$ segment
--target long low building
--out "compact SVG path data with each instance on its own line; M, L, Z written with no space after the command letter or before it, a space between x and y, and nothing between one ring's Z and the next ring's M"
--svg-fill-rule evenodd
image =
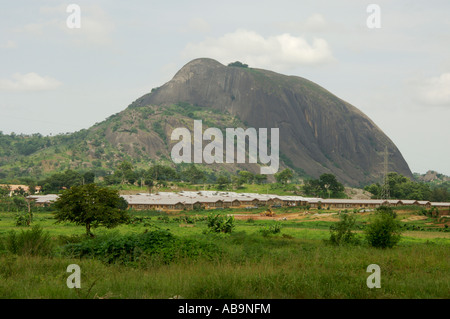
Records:
M438 203L426 201L406 200L355 199L334 199L308 198L300 196L285 196L270 194L242 193L230 192L206 191L190 192L184 191L182 192L160 192L155 194L143 193L132 195L120 195L128 202L128 207L137 210L150 210L173 211L204 209L243 208L249 209L256 207L266 206L273 207L285 207L300 206L313 208L330 209L372 209L383 205L388 206L407 206L411 205L420 206L426 208L435 207L446 211L450 210L450 203ZM58 198L58 195L51 194L49 195L36 195L27 197L35 201L37 206L49 205Z

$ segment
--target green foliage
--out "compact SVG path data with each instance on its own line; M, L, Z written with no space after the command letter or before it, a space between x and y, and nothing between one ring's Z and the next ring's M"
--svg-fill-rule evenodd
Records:
M204 181L206 178L206 174L195 165L191 163L186 169L182 171L181 176L183 180L191 182L193 184L197 184Z
M78 225L85 225L87 235L92 235L91 231L91 227L95 228L100 226L104 226L108 228L113 228L120 224L125 223L129 220L129 214L124 210L126 206L123 198L119 196L118 191L107 188L100 187L93 184L86 184L88 185L75 186L70 189L63 192L53 205L56 210L54 214L58 222L68 221L76 223Z
M228 66L235 67L248 68L248 65L246 64L241 63L243 62L237 61L235 62L229 63Z
M44 193L57 193L65 188L69 188L75 185L81 185L83 181L83 175L76 171L72 170L67 170L63 173L56 173L39 182L39 184L42 185Z
M11 231L8 235L6 239L6 247L9 252L16 255L35 256L39 255L42 256L47 256L51 254L53 249L53 245L51 241L50 235L42 229L39 225L34 225L31 230L26 231L22 231L17 235L15 231Z
M427 200L432 200L432 193L429 185L422 182L415 182L404 176L394 172L388 173L388 182L389 186L390 198L395 199L404 199ZM374 198L380 198L381 194L381 184L371 184L363 188L371 193L372 193Z
M165 143L166 141L167 137L164 129L162 125L161 121L155 121L152 126L153 129L159 136Z
M22 211L26 210L27 206L27 204L25 198L21 196L15 196L12 198L14 206L16 207L17 211Z
M253 173L243 170L245 171L240 171L238 174L240 178L242 178L244 183L248 184L252 184L255 178L255 175Z
M434 187L431 192L429 200L435 202L450 202L450 190L444 185L442 186Z
M224 175L220 175L217 179L217 188L221 190L225 189L230 183L230 179L229 177Z
M339 213L340 221L335 223L330 226L330 239L329 239L331 243L338 246L346 244L355 244L359 242L352 231L355 225L356 221L354 215L347 213Z
M263 174L256 174L254 177L256 184L262 184L266 182L267 180L267 175Z
M277 181L278 182L284 185L293 177L293 172L289 169L287 168L282 171L274 174L274 176Z
M378 248L392 248L400 241L401 237L401 226L398 220L396 220L396 213L389 207L385 206L381 206L376 209L375 216L367 226L365 230L366 239L371 246Z
M30 224L30 214L18 213L16 217L15 224L15 225L20 227L21 226L29 226Z
M71 257L82 258L95 258L107 263L111 263L128 264L146 260L149 256L160 256L165 264L180 258L196 258L200 256L212 257L218 253L218 249L212 243L203 241L197 239L177 238L166 230L157 229L153 231L149 231L141 234L123 235L114 234L105 236L100 236L64 246L64 254Z
M267 225L259 229L259 232L265 237L266 237L270 235L277 234L281 232L281 223L279 222L274 222L273 224Z
M209 214L207 218L207 225L210 231L213 232L220 233L218 232L225 233L231 233L233 229L235 226L235 221L234 216L225 216L218 214Z
M325 198L330 197L335 197L339 198L344 197L343 192L345 188L336 178L333 174L326 173L321 175L318 179L311 179L306 181L304 187L304 191L306 195L311 196L316 196Z

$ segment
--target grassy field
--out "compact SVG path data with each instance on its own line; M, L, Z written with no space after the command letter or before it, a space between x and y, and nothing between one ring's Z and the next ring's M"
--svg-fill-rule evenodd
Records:
M18 234L31 228L15 226L15 213L0 212L0 298L170 298L177 295L193 299L240 298L450 298L450 233L437 230L438 222L427 219L420 219L417 211L398 211L398 218L406 225L416 225L418 230L406 231L398 246L391 249L374 249L365 242L361 228L370 220L371 213L357 214L357 236L362 240L359 245L338 247L328 244L329 228L338 218L332 211L314 211L309 215L297 209L277 209L275 218L262 218L259 210L248 212L236 210L222 210L222 214L235 214L236 227L231 234L207 233L206 211L171 214L150 211L132 212L134 222L111 230L99 228L95 230L97 242L115 243L158 231L173 235L174 245L157 249L151 254L143 254L131 261L120 259L105 259L103 255L79 257L67 253L67 247L90 241L84 238L84 227L66 223L56 225L51 212L36 212L32 224L41 226L49 235L52 247L51 255L14 254L7 249L12 230ZM70 274L65 271L69 264L78 264L81 268L81 289L69 289L65 282ZM369 274L366 270L369 264L378 264L381 269L381 288L369 289L365 283ZM260 231L262 227L271 225L276 222L281 225L281 233L264 237Z

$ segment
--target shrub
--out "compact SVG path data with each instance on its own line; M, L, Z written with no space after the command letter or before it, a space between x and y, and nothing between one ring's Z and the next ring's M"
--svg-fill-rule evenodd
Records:
M166 230L155 230L146 232L141 234L123 235L113 234L87 239L79 243L69 244L64 247L64 254L77 258L87 257L88 258L95 258L107 263L131 264L144 260L148 257L153 256L159 256L164 263L168 263L178 258L192 258L200 256L205 256L210 257L218 252L217 247L213 244L191 239L179 239Z
M272 234L277 234L281 232L281 224L280 222L276 222L270 225L266 226L265 226L259 230L260 233L265 237L266 237Z
M6 248L10 253L20 255L35 256L39 255L43 256L47 256L52 253L53 245L49 236L48 231L44 233L42 229L39 225L34 225L31 230L25 231L21 231L21 233L17 235L15 231L11 231L8 235L6 239Z
M233 216L224 216L219 214L213 215L215 214L209 214L207 220L207 225L210 231L214 232L231 233L233 228L235 227L235 221Z
M30 222L30 219L28 214L20 213L19 212L16 216L16 218L15 222L16 226L29 226Z
M382 206L377 208L375 216L369 225L366 227L365 232L366 238L369 244L374 247L381 248L391 248L399 242L401 238L401 225L397 219L396 221L396 213L389 207Z
M340 221L330 226L330 242L335 245L356 244L358 241L355 235L352 231L355 225L355 216L345 213L339 213Z

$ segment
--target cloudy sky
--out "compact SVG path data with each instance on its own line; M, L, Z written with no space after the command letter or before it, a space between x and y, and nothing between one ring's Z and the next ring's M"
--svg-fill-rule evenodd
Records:
M421 1L417 0L377 1L349 0L233 1L137 1L32 1L2 1L0 15L0 130L4 133L40 133L45 135L76 131L90 126L125 108L134 100L170 80L181 67L194 58L209 57L225 64L238 60L255 67L268 69L289 75L297 75L313 81L357 107L372 119L397 145L413 172L424 173L430 169L450 175L450 10L450 2L446 0ZM76 22L67 11L69 4L77 4L81 10L80 28L69 28L67 22ZM372 9L371 4L377 4L380 10L379 21ZM379 22L381 28L368 28Z

